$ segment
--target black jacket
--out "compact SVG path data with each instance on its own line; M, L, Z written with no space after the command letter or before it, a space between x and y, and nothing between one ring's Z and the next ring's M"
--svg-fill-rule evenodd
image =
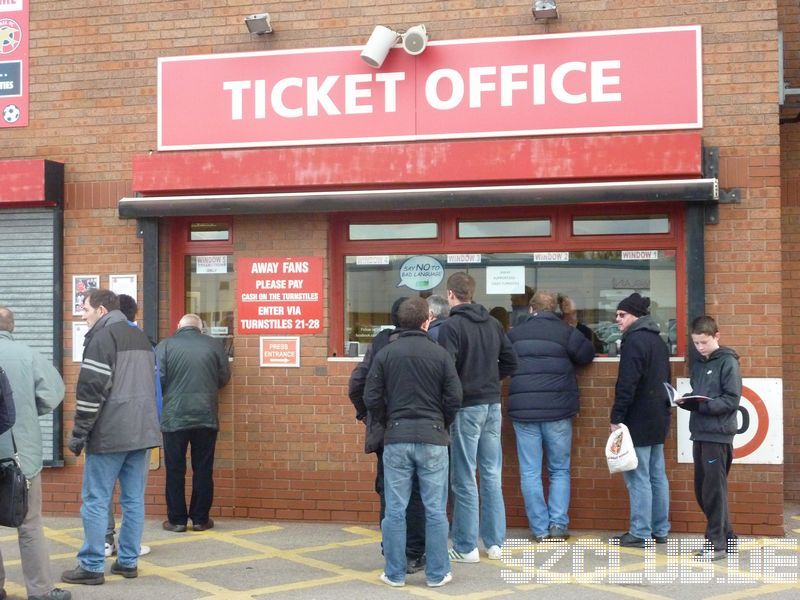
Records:
M438 341L438 338L441 326L445 323L446 317L444 318L438 318L433 321L429 324L428 334L433 340Z
M454 358L463 389L463 406L500 403L500 380L512 374L517 369L517 357L500 323L480 304L464 303L451 308L450 315L439 329L438 343Z
M702 357L693 364L691 372L692 395L708 396L710 400L691 404L686 406L690 410L694 409L690 417L690 425L691 439L695 441L704 441L731 444L738 428L737 415L742 389L742 384L737 352L729 348L721 346L707 358Z
M512 329L508 335L520 363L509 381L508 414L512 420L528 422L547 422L572 417L579 412L579 393L575 369L575 365L586 365L594 359L594 350L591 342L578 330L559 319L553 312L545 311L532 315L528 320Z
M461 405L462 395L461 385L453 363L448 354L421 330L407 330L400 333L395 341L385 347L376 354L367 379L364 398L369 413L385 426L384 444L399 443L421 443L437 445L449 445L448 429Z
M659 327L650 315L638 318L623 335L620 353L619 370L615 390L615 399L610 418L611 423L624 423L629 428L635 447L648 446L664 443L669 428L670 418L670 404L663 384L670 380L670 370L668 349L666 344L659 335Z
M227 384L230 378L230 369L227 353L221 340L205 335L195 327L182 327L177 330L174 335L160 342L156 349L159 361L163 398L162 431L169 432L200 428L219 429L218 412L218 391Z
M376 419L374 415L368 412L364 399L364 392L368 374L374 359L378 352L397 338L402 330L398 329L384 329L375 335L360 364L355 367L350 376L348 388L348 395L356 410L356 418L364 423L366 428L365 435L365 453L375 452L383 447L384 430L383 425Z

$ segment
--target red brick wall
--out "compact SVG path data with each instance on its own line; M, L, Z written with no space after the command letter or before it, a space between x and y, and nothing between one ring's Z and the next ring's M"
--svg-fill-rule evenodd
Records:
M46 158L65 162L68 187L65 232L65 355L71 350L71 275L99 272L105 285L109 273L136 271L141 276L141 241L135 235L135 223L116 219L115 202L129 191L132 155L150 151L156 144L156 57L174 55L361 44L377 22L402 27L424 21L433 40L690 24L703 24L704 143L720 148L722 187L740 187L743 203L720 208L720 225L706 227L708 311L720 318L725 342L740 351L745 377L782 377L786 366L787 491L798 494L796 439L799 408L794 400L799 383L794 374L796 312L791 283L796 266L791 253L798 228L788 195L784 194L786 210L781 213L781 187L796 186L798 149L791 124L779 128L776 86L778 8L796 50L797 8L790 0L655 1L618 0L611 11L607 3L560 0L561 20L551 24L533 23L530 0L494 3L471 0L399 3L383 0L368 3L288 1L271 8L275 34L250 38L241 19L254 10L251 2L236 0L220 3L109 0L100 11L83 3L67 0L56 3L33 3L31 15L31 126L3 131L3 158ZM256 339L238 340L234 379L223 399L223 429L219 449L217 505L225 515L374 520L375 499L371 491L372 458L360 455L359 424L354 423L344 387L351 363L327 362L327 337L303 336L303 368L265 375L255 364ZM616 363L591 366L582 379L585 401L576 434L573 515L574 527L624 528L626 496L621 480L606 475L600 454ZM736 465L731 476L736 527L743 533L779 533L784 474L782 467ZM327 229L323 216L270 219L236 219L237 253L327 254ZM47 471L45 489L47 510L77 513L80 469L68 458L66 468ZM701 518L691 496L689 466L670 463L675 529L699 531ZM505 432L507 493L512 525L522 522L512 434ZM151 513L163 512L160 473L156 473L147 492ZM161 331L167 333L168 279L162 274ZM66 358L64 368L68 389L73 391L77 367ZM70 391L65 408L65 431L70 430L75 398ZM311 240L301 234L311 222Z

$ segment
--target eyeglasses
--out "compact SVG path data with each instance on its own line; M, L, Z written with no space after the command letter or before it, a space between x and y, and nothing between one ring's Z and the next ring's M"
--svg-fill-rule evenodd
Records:
M615 318L619 318L620 319L624 318L630 313L628 313L624 311L617 311L615 315Z

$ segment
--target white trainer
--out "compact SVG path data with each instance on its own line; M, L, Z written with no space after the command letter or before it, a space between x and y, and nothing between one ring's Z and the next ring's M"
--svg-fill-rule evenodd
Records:
M502 556L502 548L497 545L491 545L487 551L487 555L490 560L501 560Z
M380 576L380 580L386 584L392 587L403 587L406 583L403 581L398 582L390 580L383 571Z
M104 554L107 559L109 557L116 553L116 547L114 542L112 541L111 543L107 542L105 542L104 550Z
M148 555L151 551L151 547L146 545L141 545L140 548L139 556L143 556Z
M477 563L480 561L480 557L478 547L467 553L462 553L453 548L450 549L448 555L450 560L454 562L469 563Z
M452 572L448 572L440 581L436 582L427 581L427 587L440 587L445 585L451 582L453 578Z

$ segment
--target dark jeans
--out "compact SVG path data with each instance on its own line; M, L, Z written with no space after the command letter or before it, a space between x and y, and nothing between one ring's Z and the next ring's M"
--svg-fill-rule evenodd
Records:
M406 555L410 560L414 560L424 555L425 551L425 509L420 495L419 480L415 474L412 481L412 488L406 512L406 526L407 530L406 543ZM380 495L380 513L379 526L384 519L386 506L384 488L383 447L376 451L377 461L377 469L375 483L375 491Z
M168 518L172 524L185 525L190 517L194 525L205 525L208 521L214 493L213 469L217 430L206 428L199 428L163 433L166 474L166 498ZM192 481L192 490L188 513L186 507L185 494L186 454L189 446L191 447Z
M732 444L728 444L700 441L694 441L693 446L694 474L694 484L696 499L707 520L707 526L705 534L706 539L711 542L716 550L727 549L727 540L735 537L729 518L727 496L727 478L733 459L733 451Z

